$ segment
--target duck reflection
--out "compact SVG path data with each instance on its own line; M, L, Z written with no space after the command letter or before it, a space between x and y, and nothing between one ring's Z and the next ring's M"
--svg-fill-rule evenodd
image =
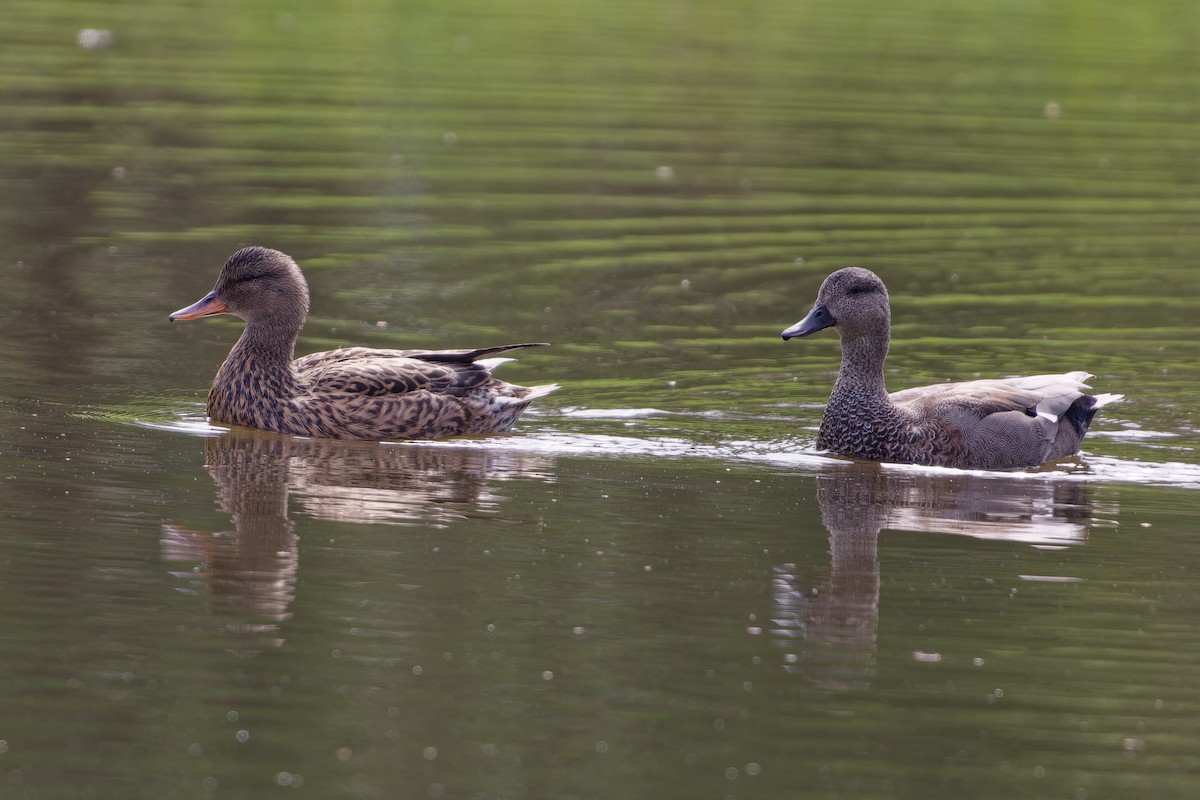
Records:
M498 505L505 497L495 490L495 483L517 478L553 481L552 460L542 456L469 447L421 445L382 445L378 443L299 439L248 430L236 430L204 440L205 466L218 488L218 507L232 516L234 531L213 533L167 524L162 525L161 557L168 562L199 562L192 571L175 573L207 596L226 630L253 635L253 647L279 645L284 640L278 635L294 596L299 562L297 536L288 512L291 497L308 517L344 522L400 524L442 527Z
M1085 541L1092 512L1088 484L1072 481L911 471L858 463L852 467L816 475L817 497L823 523L829 532L830 569L828 579L817 585L805 582L795 564L777 565L773 588L774 611L771 630L775 644L785 650L784 668L804 674L817 686L830 690L866 689L875 673L879 596L878 535L884 529L958 534L972 537L1020 542L1043 547L1060 547Z

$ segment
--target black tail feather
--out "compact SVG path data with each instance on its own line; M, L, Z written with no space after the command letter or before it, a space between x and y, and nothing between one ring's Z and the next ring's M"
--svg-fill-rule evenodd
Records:
M419 352L405 352L406 357L433 362L454 363L472 363L478 360L494 356L511 350L530 347L550 346L548 342L531 342L468 350L454 350Z
M1067 410L1064 416L1069 420L1077 435L1081 438L1086 434L1094 417L1098 410L1094 396L1084 394L1077 398Z

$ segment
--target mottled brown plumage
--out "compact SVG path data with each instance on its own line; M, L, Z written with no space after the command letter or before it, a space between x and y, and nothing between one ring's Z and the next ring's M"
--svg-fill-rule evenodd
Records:
M246 320L245 329L215 377L208 399L208 413L213 421L313 437L351 439L433 439L465 434L488 434L509 430L531 401L558 388L555 384L523 388L492 377L492 369L510 359L493 357L509 350L546 344L527 343L472 350L382 350L354 347L316 353L293 360L294 346L309 309L308 287L297 264L287 254L261 247L247 247L232 255L222 268L214 290L193 305L169 315L174 322L229 312Z
M833 273L822 283L815 306L805 318L782 333L785 340L833 327L841 337L841 366L818 432L818 447L838 454L873 460L964 468L997 469L1035 466L1075 454L1098 408L1123 396L1083 394L1089 374L1082 372L951 383L914 388L887 394L883 369L890 341L890 309L887 289L877 275L863 268L846 268Z

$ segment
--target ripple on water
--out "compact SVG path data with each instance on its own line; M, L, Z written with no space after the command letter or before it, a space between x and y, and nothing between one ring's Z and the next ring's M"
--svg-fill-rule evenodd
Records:
M713 441L698 441L677 434L690 421L714 422L712 413L675 413L653 408L601 409L573 408L561 414L536 413L529 415L545 425L539 431L526 428L508 435L423 442L419 445L432 448L466 448L511 451L550 456L580 456L620 458L699 459L767 464L778 467L816 471L847 463L847 459L816 451L812 437L717 438ZM1120 483L1200 489L1200 465L1178 461L1148 461L1085 454L1077 460L1070 460L1036 469L1009 471L968 470L885 463L883 469L928 474L994 476L1015 479ZM199 408L135 419L139 426L203 437L221 436L229 429L211 424ZM607 422L620 422L622 432L556 429L554 418L603 425ZM1123 431L1104 435L1154 440L1172 435L1149 431ZM630 435L630 421L644 421L635 435Z

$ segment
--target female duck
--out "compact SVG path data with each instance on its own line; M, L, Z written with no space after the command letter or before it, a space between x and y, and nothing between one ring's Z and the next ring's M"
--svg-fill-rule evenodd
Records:
M1090 374L1083 372L954 383L913 388L889 394L885 389L883 369L890 341L890 309L887 288L875 274L864 268L845 268L832 273L821 285L815 306L805 318L781 333L786 340L833 327L841 337L842 358L838 375L818 432L818 447L838 454L865 459L975 469L997 469L1035 466L1075 454L1097 410L1123 395L1082 393Z
M509 350L546 344L528 343L473 350L382 350L354 347L316 353L293 360L294 348L309 307L308 287L296 262L284 253L261 247L247 247L233 254L223 266L213 291L199 301L168 316L172 322L228 313L245 319L245 329L215 377L208 399L208 412L213 422L235 424L302 436L351 439L429 439L465 434L487 434L509 430L531 401L558 388L555 384L523 388L492 377L493 368L511 359L491 357Z

